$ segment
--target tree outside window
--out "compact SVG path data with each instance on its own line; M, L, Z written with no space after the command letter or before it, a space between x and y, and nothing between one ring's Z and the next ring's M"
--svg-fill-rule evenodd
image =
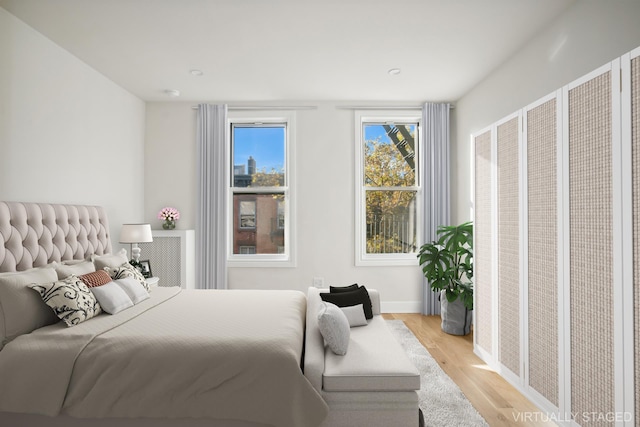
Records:
M363 185L366 243L365 254L414 254L417 250L417 211L416 200L419 188L416 170L416 147L417 123L370 123L364 122L362 130Z

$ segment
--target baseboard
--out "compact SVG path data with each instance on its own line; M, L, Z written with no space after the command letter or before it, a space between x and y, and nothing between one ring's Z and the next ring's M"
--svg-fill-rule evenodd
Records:
M382 313L422 313L422 306L421 301L381 301L381 309Z

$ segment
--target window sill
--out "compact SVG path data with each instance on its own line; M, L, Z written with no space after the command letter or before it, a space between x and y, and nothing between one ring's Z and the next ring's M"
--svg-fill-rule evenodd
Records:
M355 265L358 266L410 266L414 267L419 265L418 263L417 254L415 255L412 254L408 256L397 257L393 257L381 255L382 256L376 256L356 257Z
M288 258L263 258L265 257L255 258L252 256L248 256L244 259L237 257L227 259L227 267L230 268L288 268L297 267L294 261Z

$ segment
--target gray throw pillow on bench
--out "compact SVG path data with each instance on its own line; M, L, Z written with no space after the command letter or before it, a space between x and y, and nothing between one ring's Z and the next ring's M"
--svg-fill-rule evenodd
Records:
M324 302L320 308L318 315L318 327L324 339L331 350L338 355L345 355L348 349L350 337L350 327L348 319L342 310L334 304Z

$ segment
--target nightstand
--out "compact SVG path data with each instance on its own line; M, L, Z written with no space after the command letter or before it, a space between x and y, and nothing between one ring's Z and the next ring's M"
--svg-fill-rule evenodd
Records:
M156 288L158 286L159 278L160 277L150 277L145 279L150 289Z

